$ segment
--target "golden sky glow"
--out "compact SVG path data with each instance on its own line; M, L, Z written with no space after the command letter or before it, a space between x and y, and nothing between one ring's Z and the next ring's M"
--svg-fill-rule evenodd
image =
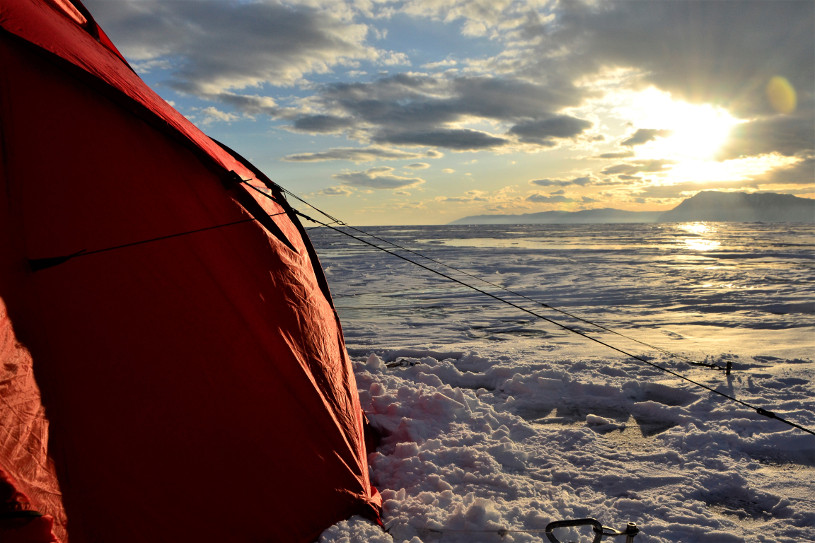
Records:
M622 118L628 118L633 126L653 128L666 131L665 135L636 147L635 157L645 159L662 159L675 161L681 164L684 161L707 161L712 159L726 141L733 127L740 122L724 108L707 104L693 104L673 99L670 93L652 87L643 91L633 93L624 100L625 105L621 109L620 114Z
M783 192L815 198L815 4L810 0L761 1L681 0L602 1L556 0L339 0L319 3L312 0L116 0L84 0L93 15L147 83L212 136L240 152L279 183L348 222L358 224L441 224L464 216L497 213L511 214L607 207L631 210L665 210L702 190Z

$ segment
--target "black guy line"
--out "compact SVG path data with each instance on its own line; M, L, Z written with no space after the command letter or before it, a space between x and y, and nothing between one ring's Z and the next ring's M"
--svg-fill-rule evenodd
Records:
M479 288L392 251L349 233L327 223L315 219L294 209L295 213L305 219L343 234L356 240L413 264L425 270L504 303L524 312L599 344L633 359L644 363L654 368L674 376L754 411L758 414L781 422L815 436L815 431L783 418L773 412L746 402L676 372L670 369L650 361L641 356L634 354L593 337L585 333L556 321L489 292Z
M726 369L716 364L697 361L685 356L674 353L665 349L634 338L595 322L586 319L572 313L550 305L520 293L514 291L502 285L490 281L474 274L427 256L411 249L347 224L315 207L290 191L282 189L287 193L330 219L335 223L409 253L427 260L443 267L477 280L485 284L513 295L550 310L557 312L575 320L623 338L675 358L682 360L691 365L702 366L722 371Z
M34 272L61 264L71 259L78 257L119 250L139 245L161 241L169 239L246 223L257 221L255 217L235 221L191 230L122 244L118 245L89 251L84 249L72 254L54 257L47 257L43 258L29 259L29 265ZM270 216L271 217L284 213L278 213Z
M775 413L764 408L758 407L701 383L663 366L652 362L639 355L634 354L591 336L583 332L528 309L513 302L420 263L405 256L338 228L335 224L345 225L344 222L324 212L296 195L281 187L281 189L325 216L331 219L333 223L327 223L313 218L291 207L293 213L309 221L335 231L398 258L413 264L425 270L496 300L596 343L685 381L754 411L758 414L776 420L815 436L815 431L779 416ZM243 180L244 183L266 197L276 201L271 195ZM358 230L364 234L375 238L364 231Z

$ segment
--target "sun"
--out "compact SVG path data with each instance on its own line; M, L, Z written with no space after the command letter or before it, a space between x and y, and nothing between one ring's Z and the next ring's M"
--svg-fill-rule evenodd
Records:
M711 161L726 142L732 130L740 121L723 108L709 104L693 104L676 100L668 93L651 87L632 96L625 110L634 127L653 130L654 138L632 147L636 157L646 159L661 159L678 163L702 161Z
M635 167L637 163L660 166L656 171L652 169L640 171L640 178L654 185L670 185L686 183L704 184L734 182L759 177L768 172L793 165L801 159L774 153L726 158L718 156L728 141L735 126L748 121L733 116L723 107L706 103L695 104L675 99L670 93L651 87L644 90L635 91L629 90L612 93L603 105L608 118L615 121L607 124L616 136L616 142L630 152L626 160Z

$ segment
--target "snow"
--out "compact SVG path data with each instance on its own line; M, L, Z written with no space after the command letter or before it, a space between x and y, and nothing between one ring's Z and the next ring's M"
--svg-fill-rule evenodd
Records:
M381 436L379 447L369 453L372 480L383 496L385 532L365 519L353 517L324 531L320 542L545 542L544 529L550 521L591 517L619 531L632 521L641 529L636 542L815 542L815 437L537 318L324 229L310 230L332 289L354 365L362 407ZM637 341L605 332L425 260L426 264L754 406L765 408L808 428L815 428L813 343L815 339L815 226L706 223L690 225L495 226L379 227L365 230L521 294L601 324ZM564 528L555 533L561 541L592 541L591 528ZM694 365L692 360L733 366L732 374Z

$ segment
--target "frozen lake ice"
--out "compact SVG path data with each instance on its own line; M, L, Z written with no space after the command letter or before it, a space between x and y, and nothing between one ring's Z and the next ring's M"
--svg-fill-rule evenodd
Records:
M688 222L684 224L367 227L365 231L398 244L398 248L371 237L365 239L524 308L528 313L323 227L309 231L327 275L355 367L363 408L383 437L378 449L369 453L373 480L383 496L386 534L359 518L334 526L323 534L322 542L542 541L545 524L556 519L593 517L614 528L635 521L641 529L637 542L815 541L815 436L777 422L556 325L551 320L812 429L815 425L815 361L815 226ZM694 365L690 361L733 365L733 374ZM572 528L558 537L591 541L590 535ZM599 324L626 337L599 329L571 315Z

